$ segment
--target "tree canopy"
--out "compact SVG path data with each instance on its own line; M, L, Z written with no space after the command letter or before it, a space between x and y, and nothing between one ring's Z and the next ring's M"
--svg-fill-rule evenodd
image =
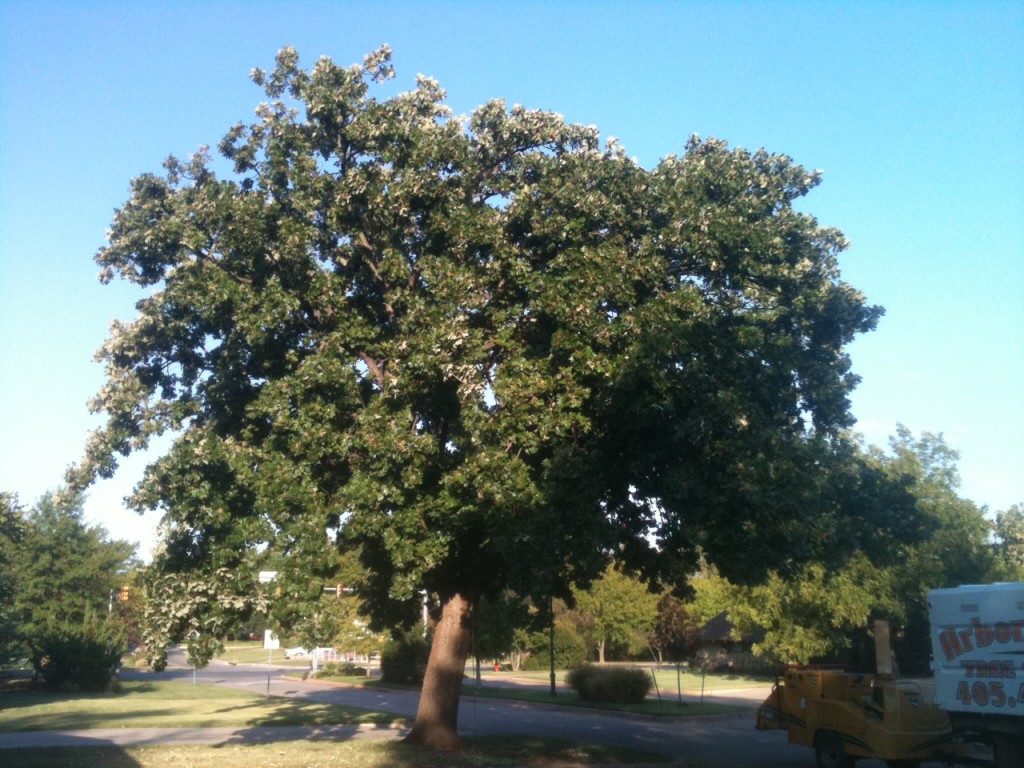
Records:
M543 599L598 576L612 553L648 574L681 582L702 554L739 581L833 548L845 535L846 502L821 477L846 460L839 431L851 424L847 395L856 382L844 347L858 334L873 329L880 312L840 278L837 260L846 240L792 205L821 181L785 156L695 138L648 171L615 143L556 114L490 101L465 118L452 117L439 84L420 76L413 90L378 100L373 88L393 75L386 47L347 69L323 58L305 72L292 48L280 51L274 71L252 73L268 97L253 123L233 126L218 146L220 161L203 148L186 161L168 158L164 173L138 176L97 257L105 282L120 276L146 290L134 322L116 324L100 353L109 379L92 406L108 415L70 479L81 485L115 472L117 459L166 431L176 435L170 451L150 467L132 499L136 507L163 509L169 534L158 568L217 585L216 594L256 595L253 552L268 553L284 562L278 585L295 605L311 605L333 577L338 547L358 547L367 571L359 593L379 626L410 619L421 589L438 598L442 611L413 738L443 744L455 740L455 712L473 605L505 588Z

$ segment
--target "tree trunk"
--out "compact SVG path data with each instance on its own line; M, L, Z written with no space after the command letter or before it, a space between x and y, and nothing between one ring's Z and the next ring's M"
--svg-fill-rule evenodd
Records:
M598 659L598 663L603 665L605 662L605 641L600 639L597 643Z
M462 594L456 593L443 603L441 618L435 629L414 727L404 741L440 750L450 750L463 746L457 731L458 708L466 662L470 651L472 638L471 623L474 604Z

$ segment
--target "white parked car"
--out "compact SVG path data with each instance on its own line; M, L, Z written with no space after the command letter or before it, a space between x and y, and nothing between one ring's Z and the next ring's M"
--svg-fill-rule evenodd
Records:
M284 650L284 655L285 659L296 659L305 658L309 656L307 649L300 647L296 647L292 648L288 648Z

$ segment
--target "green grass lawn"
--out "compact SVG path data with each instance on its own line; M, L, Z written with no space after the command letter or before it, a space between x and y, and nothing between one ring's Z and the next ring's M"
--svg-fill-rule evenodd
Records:
M270 663L276 665L293 666L297 668L310 667L310 661L308 657L294 660L284 658L284 643L280 649L269 651L263 648L263 641L238 641L225 644L225 651L216 658L232 663L251 664L268 664L268 655Z
M157 746L121 748L100 746L74 749L23 749L17 751L18 768L183 768L387 768L465 768L535 766L566 768L576 766L669 763L665 756L597 745L579 745L562 741L522 737L518 738L489 738L470 741L466 750L454 753L437 753L393 741L292 742L255 746Z
M0 764L6 765L13 755L19 768L254 768L451 768L480 768L484 766L538 766L568 768L574 766L648 764L669 762L661 755L598 745L581 745L565 741L523 737L497 737L470 740L466 749L455 753L433 753L389 738L324 742L293 741L262 745L177 746L173 745L120 747L106 745L27 749L10 752L0 749ZM383 713L274 697L268 698L243 691L179 682L125 682L117 694L52 694L14 684L0 687L0 732L35 730L148 727L236 727L374 723L385 726L403 722L402 718Z
M131 727L230 727L375 723L386 724L404 721L395 715L355 708L276 697L266 697L248 692L221 687L168 681L124 682L119 692L98 694L59 694L35 690L7 689L0 691L0 731L52 730Z

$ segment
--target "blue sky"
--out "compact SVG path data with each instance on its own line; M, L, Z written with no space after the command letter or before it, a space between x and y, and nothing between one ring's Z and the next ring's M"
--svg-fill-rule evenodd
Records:
M859 429L873 444L884 445L899 421L915 432L941 433L961 453L962 495L995 511L1024 500L1024 41L1024 4L1017 2L434 2L31 2L0 0L0 490L16 491L26 504L57 485L98 421L84 404L103 385L103 369L92 361L112 318L130 319L137 296L129 285L100 286L92 259L132 177L159 169L164 157L215 144L234 122L250 119L263 94L247 80L251 67L271 67L277 49L293 44L309 66L322 54L349 65L386 42L395 49L396 89L412 88L417 72L438 78L457 114L495 97L557 112L615 137L646 167L683 148L689 134L714 135L736 145L785 153L809 168L824 169L824 183L800 204L823 223L841 228L853 244L841 260L844 278L888 311L877 329L849 349L862 383L852 399ZM146 555L157 519L123 511L120 501L140 474L142 461L130 459L116 478L93 488L85 512L116 536L140 542Z

